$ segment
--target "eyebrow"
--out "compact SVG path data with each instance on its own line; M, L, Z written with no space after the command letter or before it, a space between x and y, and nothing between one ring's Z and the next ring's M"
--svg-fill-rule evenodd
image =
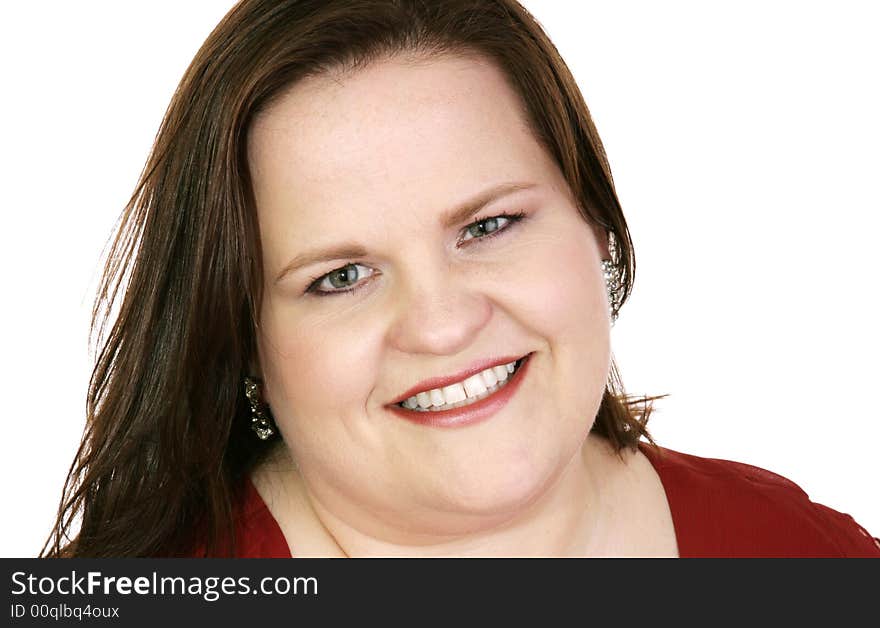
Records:
M445 213L441 218L441 224L445 230L467 220L486 206L499 199L517 192L537 187L535 183L503 183L491 187L466 200ZM354 242L348 242L322 249L306 252L294 257L280 272L275 280L276 284L288 275L292 274L309 265L348 258L364 257L368 255L367 249L361 244Z

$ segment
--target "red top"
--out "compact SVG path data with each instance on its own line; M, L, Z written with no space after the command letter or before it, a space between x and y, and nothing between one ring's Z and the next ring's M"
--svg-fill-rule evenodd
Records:
M786 478L760 468L736 462L696 457L664 448L655 451L650 445L640 444L640 448L656 470L664 487L671 512L681 557L880 557L880 539L874 538L850 516L811 501L801 488ZM278 525L249 479L245 485L244 505L239 514L237 524L240 558L291 558L291 552Z

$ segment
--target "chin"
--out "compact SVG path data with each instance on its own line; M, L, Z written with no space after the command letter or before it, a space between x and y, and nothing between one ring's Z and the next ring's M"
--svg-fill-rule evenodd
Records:
M447 452L444 462L435 465L436 473L421 495L435 505L434 511L460 515L463 520L477 526L497 526L522 514L543 498L576 459L583 443L585 425L574 416L550 424L544 422L536 411L528 410L522 415L528 417L527 425L519 424L517 430L513 425L495 426L502 431L493 431L491 437L477 439L469 443L464 451ZM544 429L536 430L535 423L544 425Z
M517 516L538 500L559 476L566 463L557 459L540 458L532 454L504 460L485 461L476 469L472 467L467 475L459 474L445 485L443 510L472 517L486 525L496 525Z

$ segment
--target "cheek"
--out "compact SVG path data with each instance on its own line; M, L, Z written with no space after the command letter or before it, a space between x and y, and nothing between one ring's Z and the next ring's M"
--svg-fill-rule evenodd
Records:
M314 436L315 430L309 428L320 422L323 432L345 429L338 417L344 417L352 411L352 407L361 408L373 385L368 370L357 368L357 365L367 363L371 348L370 342L364 338L363 329L343 318L338 325L309 324L299 320L294 323L285 316L282 308L269 306L263 320L263 333L260 339L260 348L267 399L280 426L293 443Z
M510 306L518 315L520 325L544 343L546 357L542 385L548 392L544 402L550 416L555 416L567 428L562 431L569 436L587 432L599 407L610 369L610 337L606 295L599 250L592 231L579 219L553 231L564 235L532 242L519 270L518 302Z
M577 348L587 339L593 339L594 343L601 345L608 323L606 315L607 306L598 250L592 233L586 225L574 223L559 231L565 236L542 238L529 243L527 249L521 252L515 273L517 277L508 281L509 285L520 286L518 308L523 314L522 324L536 331L549 340L561 343L570 342L573 348Z

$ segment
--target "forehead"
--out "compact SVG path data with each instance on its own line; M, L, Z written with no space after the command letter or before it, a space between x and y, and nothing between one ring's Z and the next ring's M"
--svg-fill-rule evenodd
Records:
M388 58L350 73L324 74L298 82L255 119L248 136L248 156L261 223L283 218L286 223L296 223L298 228L325 224L328 214L340 219L362 219L365 212L440 211L492 183L554 178L554 167L528 128L521 101L495 65L478 57L443 56L426 59Z

